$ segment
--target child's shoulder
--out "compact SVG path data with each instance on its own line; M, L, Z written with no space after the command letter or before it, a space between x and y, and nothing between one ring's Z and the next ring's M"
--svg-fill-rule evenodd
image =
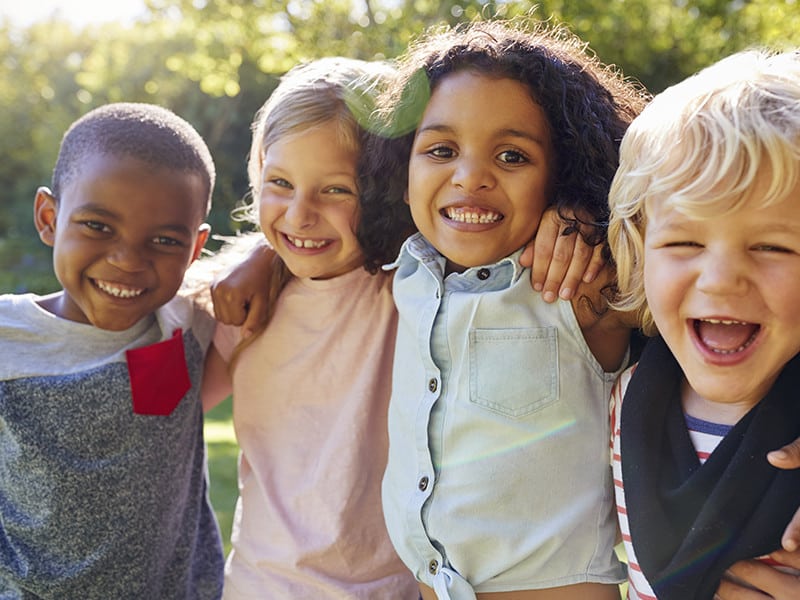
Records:
M66 361L72 346L78 347L89 344L90 340L79 338L61 327L63 321L40 307L38 303L43 298L33 293L0 295L0 355L3 359L0 363L0 380L14 379L23 376L54 373L58 368L51 359L56 358L60 361Z
M0 308L4 311L11 310L16 307L27 306L41 298L39 295L32 293L5 293L0 295Z
M0 294L0 340L6 341L8 337L18 334L23 335L25 331L28 331L47 318L47 313L36 304L42 297L32 293L25 293L21 294Z
M179 327L185 334L190 332L197 341L204 352L210 344L214 335L216 321L204 308L192 299L178 295L172 299L166 304L157 310L156 316L164 338L169 338Z

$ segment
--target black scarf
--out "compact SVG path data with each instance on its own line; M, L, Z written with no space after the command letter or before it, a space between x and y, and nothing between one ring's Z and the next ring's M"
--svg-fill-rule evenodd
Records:
M785 367L766 397L738 422L701 467L688 433L680 401L681 369L662 339L654 338L647 343L624 397L621 418L621 454L625 497L632 540L640 566L659 600L710 600L725 570L739 560L766 554L779 548L782 533L800 503L800 470L782 471L768 465L766 453L796 439L800 434L800 355L794 357Z

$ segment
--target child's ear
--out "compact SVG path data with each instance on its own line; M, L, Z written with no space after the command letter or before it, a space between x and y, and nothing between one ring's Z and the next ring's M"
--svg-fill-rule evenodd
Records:
M409 203L409 199L408 190L407 188L404 192L403 198L404 202L408 205Z
M57 215L57 202L51 191L46 187L42 186L37 189L34 205L34 220L35 226L43 243L49 246L54 246Z
M209 236L211 228L209 224L203 223L198 230L198 234L193 251L191 261L194 262L199 256Z

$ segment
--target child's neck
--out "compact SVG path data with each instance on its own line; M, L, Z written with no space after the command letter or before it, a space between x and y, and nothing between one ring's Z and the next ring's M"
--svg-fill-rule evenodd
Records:
M700 395L689 384L685 378L682 384L681 397L682 408L685 414L700 420L722 425L734 425L752 409L758 402L733 402L729 403L712 401Z
M452 273L461 273L465 271L467 267L462 266L454 263L447 259L445 265L445 276L449 275Z

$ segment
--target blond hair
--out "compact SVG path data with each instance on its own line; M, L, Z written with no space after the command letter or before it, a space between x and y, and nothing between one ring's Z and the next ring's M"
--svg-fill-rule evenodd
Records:
M327 57L296 66L283 76L280 83L256 114L252 127L252 141L247 167L250 187L251 203L234 212L234 217L251 222L258 226L258 201L263 180L262 171L267 148L278 140L332 123L338 127L338 140L344 148L360 153L374 106L374 100L384 79L394 72L388 63L372 62L341 57ZM266 317L257 330L237 346L230 360L231 369L244 348L266 327L273 316L278 297L285 286L294 277L278 254L273 259L266 301L268 307Z
M740 52L720 61L658 95L633 122L623 138L620 149L620 165L611 186L609 201L611 213L608 233L609 243L617 269L619 294L613 306L619 310L636 312L644 332L653 335L657 331L645 297L643 270L645 231L654 206L667 205L691 218L708 219L735 211L743 205L767 206L784 200L800 181L800 51L778 53L762 49ZM755 198L751 192L757 182L767 182L766 192Z

